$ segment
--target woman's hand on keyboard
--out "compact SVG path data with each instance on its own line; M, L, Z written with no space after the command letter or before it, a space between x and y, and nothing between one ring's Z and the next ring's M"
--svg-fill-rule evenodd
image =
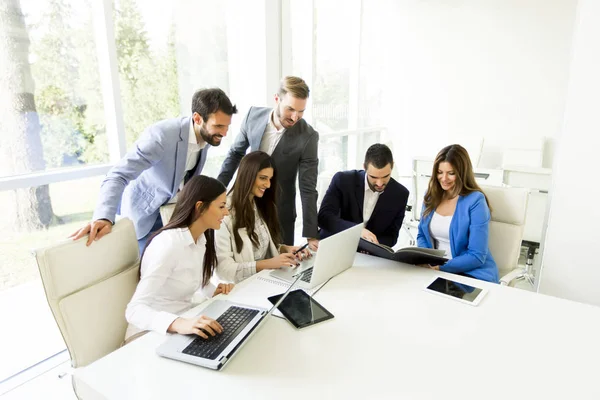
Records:
M284 266L289 267L295 267L299 265L298 261L293 253L282 253L272 258L264 260L257 261L256 268L257 272L258 272L264 269L278 269Z
M183 334L195 334L205 339L208 339L208 335L213 336L222 333L223 329L221 325L214 319L204 316L198 316L200 317L188 318L182 318L180 317L174 320L169 327L168 331Z

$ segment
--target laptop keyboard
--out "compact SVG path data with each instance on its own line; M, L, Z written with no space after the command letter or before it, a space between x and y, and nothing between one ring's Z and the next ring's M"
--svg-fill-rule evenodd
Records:
M302 275L300 279L301 280L307 283L310 283L311 281L313 269L312 267L300 273ZM293 276L297 276L297 273L296 275Z
M213 337L208 334L209 338L205 339L198 336L182 351L183 353L207 359L214 360L237 336L259 312L258 310L243 308L235 306L230 306L221 316L216 319L223 328L222 334L217 334Z

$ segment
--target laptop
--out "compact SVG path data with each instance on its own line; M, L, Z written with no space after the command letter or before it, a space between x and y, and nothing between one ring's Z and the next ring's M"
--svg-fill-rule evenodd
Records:
M198 314L207 316L218 321L223 328L223 332L207 339L202 338L196 335L189 335L173 334L156 350L158 355L220 371L267 319L287 296L299 280L299 275L281 297L269 310L263 308L244 305L222 300L215 300Z
M299 267L284 267L271 271L269 275L289 283L295 282L299 275L301 280L295 286L305 289L312 289L336 275L351 267L357 250L363 227L363 222L357 225L340 232L327 238L320 240L319 244L319 248L315 256L302 262Z

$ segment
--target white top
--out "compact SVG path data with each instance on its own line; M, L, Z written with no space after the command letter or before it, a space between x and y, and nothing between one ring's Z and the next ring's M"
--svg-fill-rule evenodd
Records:
M364 193L363 216L363 221L366 225L372 214L377 202L379 197L383 192L377 192L372 190L369 185L366 170L365 173L365 189Z
M268 124L266 126L261 142L259 149L260 150L267 153L271 156L285 131L285 127L280 130L279 131L273 122L274 113L274 109L270 115Z
M199 236L198 243L194 243L193 238L188 228L179 228L164 231L154 238L144 253L141 268L141 279L131 300L126 309L126 318L129 323L126 338L140 331L149 330L165 333L172 322L177 318L178 314L194 305L192 301L194 294L201 288L203 275L203 264L206 247L206 240L204 235ZM210 283L201 290L204 298L210 298L215 290L215 286Z
M451 260L452 254L450 244L450 226L453 216L442 216L435 211L430 224L430 233L433 240L435 244L435 248L443 250L446 252L445 257Z

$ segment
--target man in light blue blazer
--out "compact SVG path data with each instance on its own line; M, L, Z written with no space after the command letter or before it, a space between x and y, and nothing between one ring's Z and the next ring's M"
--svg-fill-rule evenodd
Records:
M133 222L140 247L142 252L149 235L162 226L159 209L163 205L169 202L174 202L176 194L188 179L201 173L210 147L220 145L222 138L226 136L233 116L237 111L236 107L222 90L217 88L199 90L192 97L192 116L181 117L161 121L147 128L136 142L133 149L108 172L101 186L98 202L91 222L70 236L77 240L89 233L87 245L109 233L117 214L130 218Z
M251 107L245 118L218 176L221 182L228 185L248 148L252 151L261 150L272 156L278 173L279 188L277 208L282 232L282 243L289 245L294 245L294 227L296 216L296 180L297 178L302 203L303 219L303 237L307 238L311 248L316 251L318 244L317 203L318 146L319 134L302 118L309 94L309 89L305 81L298 77L286 76L282 81L278 92L275 96L275 108L259 107Z

